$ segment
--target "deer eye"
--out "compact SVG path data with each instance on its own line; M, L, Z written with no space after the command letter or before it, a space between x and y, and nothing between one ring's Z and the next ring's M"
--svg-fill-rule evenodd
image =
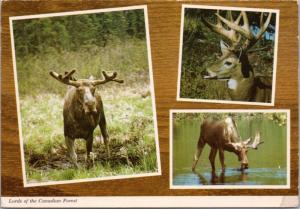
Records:
M228 61L227 60L224 64L228 66L232 65L232 62Z

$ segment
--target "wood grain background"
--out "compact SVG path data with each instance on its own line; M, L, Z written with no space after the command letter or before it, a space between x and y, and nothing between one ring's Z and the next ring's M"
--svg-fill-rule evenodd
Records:
M297 16L297 2L279 1L191 1L181 2L156 0L150 1L107 1L53 1L47 0L45 1L2 1L2 31L1 35L2 51L2 63L1 120L2 124L1 129L2 134L1 159L2 166L1 173L2 186L1 191L3 196L105 196L116 195L120 196L141 195L298 195L298 92L297 71L298 67ZM9 30L9 17L14 16L49 13L95 9L137 5L147 4L148 9L150 36L158 121L159 141L161 154L162 176L117 180L100 181L60 185L23 188L20 154L19 135L18 130L11 46ZM229 189L223 190L212 189L208 190L169 190L169 183L169 112L170 108L213 109L258 108L262 109L279 108L291 109L291 189L253 189L233 190ZM275 107L270 107L239 105L204 103L176 102L176 91L178 64L181 3L187 3L207 5L222 5L240 7L267 8L280 9L280 21L277 77L276 86Z

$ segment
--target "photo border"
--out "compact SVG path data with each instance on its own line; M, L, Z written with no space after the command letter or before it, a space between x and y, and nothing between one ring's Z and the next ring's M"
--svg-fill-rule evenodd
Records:
M276 78L277 70L278 41L279 35L279 21L280 9L270 9L256 8L238 7L216 6L198 5L186 4L182 4L181 11L180 39L179 48L178 74L177 81L177 88L176 101L191 102L219 103L230 104L239 104L267 106L274 106L275 104ZM185 98L181 98L180 95L182 66L182 58L183 38L184 18L186 8L197 9L217 9L222 10L241 11L258 12L256 11L263 12L270 12L276 14L276 28L274 46L273 68L272 81L272 89L271 102L258 102L236 101L227 100L213 99L205 99Z
M169 155L169 189L291 189L291 178L290 174L291 170L290 165L291 158L290 157L290 150L291 136L290 132L291 128L291 124L290 109L252 109L248 110L244 109L170 109L169 114ZM287 150L287 174L286 181L287 179L286 185L174 185L173 182L173 113L246 113L244 112L253 113L266 113L279 112L287 114L287 136L286 140Z
M14 76L15 89L16 97L16 102L18 121L19 137L21 156L22 169L23 183L24 187L44 186L49 185L53 185L66 184L86 182L108 180L123 179L144 177L157 176L162 175L161 166L160 150L159 143L157 121L156 105L153 75L152 62L150 40L149 29L148 12L147 5L138 5L134 6L118 7L110 8L87 10L83 10L67 12L51 13L33 15L17 16L9 17L9 22L11 41L12 53ZM121 11L132 10L136 10L138 9L142 9L144 13L144 17L145 31L147 46L147 52L149 80L151 97L152 106L153 122L155 139L155 143L157 163L157 172L137 174L102 177L93 178L89 178L74 180L67 180L46 182L34 183L28 183L26 177L25 162L23 142L23 137L20 108L19 93L17 74L16 58L15 51L14 37L13 30L13 20L33 19L50 17L54 17L75 15L88 14L101 13Z

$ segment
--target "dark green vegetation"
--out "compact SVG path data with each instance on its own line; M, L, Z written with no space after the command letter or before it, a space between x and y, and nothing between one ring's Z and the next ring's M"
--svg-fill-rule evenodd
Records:
M220 181L216 184L229 185L285 185L287 181L287 117L286 113L231 113L237 124L238 131L242 138L246 139L250 137L254 137L256 131L261 131L261 140L265 142L259 146L257 150L248 150L249 169L245 170L243 173L238 169L240 165L236 155L225 151L225 162L226 168L225 175L221 177L221 166L217 156L216 159L216 171ZM207 185L211 184L211 168L209 160L209 155L210 149L209 144L205 146L198 163L195 174L191 171L192 166L193 156L195 152L200 132L200 126L205 118L210 118L221 119L227 117L229 113L196 113L192 114L186 113L174 113L175 119L173 123L173 185Z
M210 30L202 21L201 16L208 20L212 23L216 22L215 14L217 10L203 9L185 9L184 26L183 35L181 76L180 87L180 98L209 99L228 100L230 99L226 81L210 80L204 80L202 76L206 73L206 69L218 60L218 58L221 54L220 41L222 38L225 42L230 43L226 38ZM272 77L273 71L274 46L275 32L275 13L272 16L271 22L264 37L256 43L256 44L248 53L249 61L253 68L256 75L268 76ZM259 27L260 17L260 12L247 12L247 14L252 31L255 35ZM233 17L236 18L239 13L238 11L233 11ZM220 11L220 13L224 18L226 11Z
M21 114L26 166L26 174L28 182L35 182L59 180L66 180L146 173L158 171L157 164L150 85L143 10L133 10L94 14L67 16L13 21L16 55L18 84L20 99ZM90 170L85 169L85 141L81 139L75 141L80 169L73 169L66 157L66 147L64 143L63 126L63 97L67 90L67 86L58 82L49 75L49 71L55 71L61 73L76 68L75 78L87 78L91 75L97 78L101 78L101 71L116 71L119 78L124 80L125 84L109 83L98 87L101 93L110 137L110 144L112 155L110 159L106 159L103 141L99 136L100 132L99 128L95 129L93 151L95 155L95 164Z

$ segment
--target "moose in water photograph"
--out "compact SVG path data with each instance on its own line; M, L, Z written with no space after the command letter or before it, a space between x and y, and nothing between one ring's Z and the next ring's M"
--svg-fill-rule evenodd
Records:
M58 13L54 15L45 15L14 17L10 20L12 30L15 67L15 77L18 105L18 110L20 137L24 182L24 186L35 186L62 183L158 175L160 171L159 153L157 133L154 94L148 34L147 16L144 5L139 7L83 11L68 13Z
M181 44L179 60L179 69L178 92L177 99L184 101L221 102L240 103L266 105L274 105L277 54L279 10L235 8L183 5L181 33Z
M224 188L242 187L243 188L287 188L289 185L289 137L290 112L288 110L242 111L229 111L181 110L172 110L170 114L170 158L171 166L170 168L171 188L205 188L209 187L218 188L218 186Z

